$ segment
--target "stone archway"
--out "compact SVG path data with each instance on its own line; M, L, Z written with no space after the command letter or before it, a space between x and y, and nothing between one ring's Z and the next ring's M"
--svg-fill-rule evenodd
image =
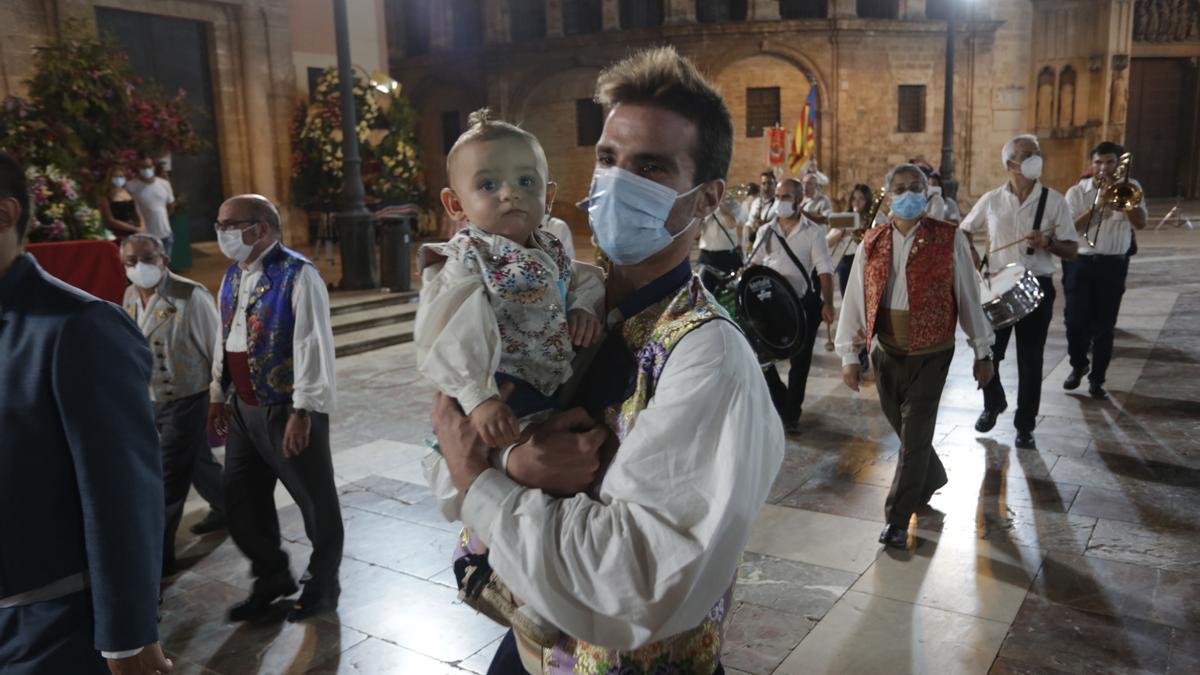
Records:
M833 122L828 96L814 69L792 57L774 52L752 50L738 57L727 60L722 57L716 62L722 64L709 77L725 99L733 118L734 132L734 151L729 173L729 183L755 182L759 174L766 166L764 136L748 136L747 90L754 88L779 88L779 121L782 127L793 133L811 86L817 85L819 99L817 155L822 169L829 173L834 164L832 136Z

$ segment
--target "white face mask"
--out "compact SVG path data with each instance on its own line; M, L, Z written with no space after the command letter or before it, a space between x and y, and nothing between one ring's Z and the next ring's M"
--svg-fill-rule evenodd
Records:
M928 187L928 195L940 195L942 192L942 188L939 186L932 186L932 185Z
M239 230L225 231L217 230L218 244L221 251L226 257L236 262L243 262L248 258L254 247L258 243L256 239L255 244L245 244L242 237L244 230Z
M148 289L155 288L163 278L163 270L157 265L153 265L142 262L138 262L132 267L125 267L126 275L130 282L136 286L143 289Z
M1027 158L1021 162L1020 169L1021 174L1027 179L1032 180L1038 180L1042 174L1043 166L1043 158L1038 155L1034 155Z
M777 206L777 215L781 218L789 219L795 216L797 212L796 206L794 202L789 200L781 199L780 200Z

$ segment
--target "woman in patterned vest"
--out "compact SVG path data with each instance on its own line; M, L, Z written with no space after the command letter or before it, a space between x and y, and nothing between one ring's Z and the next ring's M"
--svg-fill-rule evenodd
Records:
M836 349L842 357L844 382L858 392L867 352L871 350L881 406L902 443L895 479L885 503L886 525L878 541L894 548L907 548L909 523L916 510L928 502L935 491L947 483L946 473L932 446L938 406L953 354L956 324L961 324L975 353L974 375L981 388L994 376L989 352L995 335L983 312L968 240L953 224L926 216L928 177L916 165L904 164L893 167L886 178L892 210L888 221L868 231L852 267L837 332Z
M722 673L721 648L736 571L752 525L782 462L783 434L755 357L743 335L692 274L688 257L699 224L719 206L732 149L732 122L723 101L690 62L668 47L639 52L601 74L597 97L611 109L598 145L596 169L586 208L598 243L614 264L607 281L607 336L588 362L577 363L578 386L563 396L576 407L536 428L507 455L506 463L489 461L489 452L451 400L439 394L434 407L434 427L449 475L432 485L447 515L459 518L490 547L489 564L514 593L560 629L561 637L543 648L510 631L497 651L489 673L601 674L606 673ZM572 458L590 474L598 462L600 467L590 488L567 498L527 486L545 487L546 472L529 471L549 458Z

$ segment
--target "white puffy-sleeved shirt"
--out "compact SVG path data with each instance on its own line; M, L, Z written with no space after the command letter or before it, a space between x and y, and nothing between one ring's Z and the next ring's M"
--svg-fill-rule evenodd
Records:
M1132 244L1133 226L1127 214L1119 210L1105 209L1097 234L1095 226L1090 235L1096 243L1095 247L1091 246L1084 236L1079 236L1078 255L1126 255ZM1067 190L1066 201L1072 217L1077 217L1094 205L1097 188L1093 178L1087 177ZM1140 183L1131 178L1129 182L1140 188ZM1145 202L1137 208L1145 212Z
M1034 250L1031 255L1025 243L997 250L1032 233L1043 184L1037 181L1024 201L1019 200L1008 183L992 190L981 197L962 221L960 228L966 232L986 234L988 241L989 270L997 271L1013 263L1020 264L1038 276L1051 276L1058 268L1057 258L1047 250ZM1060 240L1075 241L1079 239L1066 200L1055 190L1047 188L1047 198L1040 230Z
M632 649L698 626L732 582L752 525L764 502L783 459L783 426L771 410L770 397L757 360L744 337L732 323L715 319L693 330L678 342L662 370L652 397L621 444L603 478L596 501L583 493L563 500L520 485L494 467L481 474L461 499L435 452L425 458L432 486L448 519L460 519L488 545L491 565L516 596L573 638L617 649Z
M569 378L574 354L567 328L567 312L579 310L597 315L603 300L603 275L599 268L569 260L559 239L541 230L534 230L528 247L470 224L445 243L422 246L419 257L423 282L414 332L418 370L446 394L456 399L467 414L484 401L498 395L497 371L522 380L548 396Z

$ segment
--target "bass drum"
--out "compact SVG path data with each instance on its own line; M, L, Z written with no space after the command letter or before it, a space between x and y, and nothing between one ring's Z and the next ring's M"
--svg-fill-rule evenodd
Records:
M736 283L736 318L749 340L760 362L764 364L789 358L797 351L805 336L807 320L798 294L784 276L772 269L761 265L752 265L743 271Z

